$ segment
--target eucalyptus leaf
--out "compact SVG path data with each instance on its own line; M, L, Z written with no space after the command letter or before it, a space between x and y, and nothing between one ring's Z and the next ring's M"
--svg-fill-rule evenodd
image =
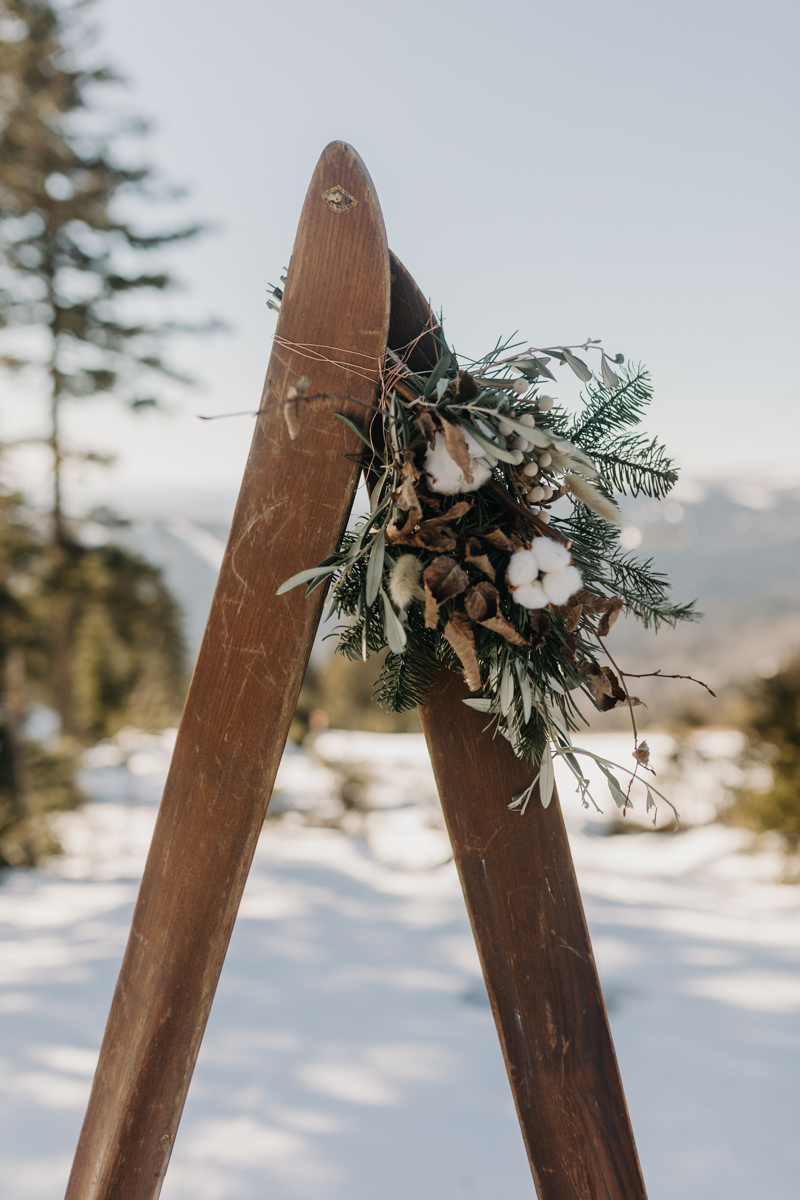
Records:
M404 627L397 615L385 590L381 589L381 594L384 616L384 631L390 651L396 655L402 654L407 644L407 635Z
M282 583L276 591L276 595L283 595L295 587L313 580L321 581L339 568L341 562L338 558L334 564L321 564L315 567L306 569L297 573Z
M507 716L512 707L514 699L514 679L508 664L503 666L500 682L500 704L502 715Z
M504 449L497 444L486 437L480 432L476 428L472 423L463 421L459 423L492 458L513 464L516 464L517 460L515 454Z
M526 725L530 719L532 708L532 692L530 682L528 675L528 666L527 659L516 657L514 661L519 684L519 688L523 706L523 718Z
M632 806L630 801L622 789L618 780L609 769L598 762L600 769L606 778L611 795L618 808L625 809Z
M550 751L549 742L545 748L540 767L539 784L540 800L543 808L548 808L551 802L554 790L555 781L553 760Z
M614 388L619 386L619 378L609 365L606 356L602 354L601 359L601 368L602 382L606 388Z
M334 418L351 429L370 450L374 451L375 449L362 430L349 418L339 413L333 413Z
M445 353L437 362L427 379L422 395L424 400L432 395L440 379L444 378L451 366L451 357L449 353Z
M366 603L368 607L372 605L377 597L382 578L385 554L385 535L382 529L375 537L367 566L366 581Z
M562 354L565 362L570 366L573 371L583 382L589 382L592 378L592 373L588 366L580 359L574 355L568 350L562 348Z

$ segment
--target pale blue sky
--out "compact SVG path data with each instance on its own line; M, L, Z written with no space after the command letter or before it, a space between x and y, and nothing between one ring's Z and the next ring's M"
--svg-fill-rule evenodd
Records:
M205 383L203 393L178 393L173 417L123 418L110 402L94 404L75 419L75 434L122 455L104 487L181 485L237 487L252 431L249 420L203 424L194 415L256 406L275 320L265 307L266 287L288 260L303 197L319 153L332 138L350 141L366 161L381 199L391 245L446 317L446 329L456 348L476 355L513 330L539 345L601 336L609 349L649 363L657 391L648 427L661 435L690 475L747 473L800 480L796 331L798 324L798 12L796 0L545 3L409 0L405 3L229 0L224 4L175 0L102 0L96 9L108 55L130 79L124 105L155 120L146 156L192 192L180 210L219 224L219 231L171 260L188 286L173 303L193 314L213 311L233 323L233 335L175 347Z

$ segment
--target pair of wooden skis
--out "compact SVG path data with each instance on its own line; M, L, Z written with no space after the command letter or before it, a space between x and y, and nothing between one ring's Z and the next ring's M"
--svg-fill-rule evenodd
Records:
M374 187L357 154L343 143L331 143L317 165L302 212L256 427L208 624L182 719L70 1180L66 1200L154 1200L161 1190L195 1062L322 610L322 588L306 599L301 588L277 598L279 584L334 552L347 521L356 489L360 441L332 412L343 413L362 429L367 424L386 347L406 347L431 327L428 307L412 278L390 252ZM562 817L556 798L546 811L533 801L523 818L507 810L508 798L530 783L530 772L502 739L483 733L484 718L461 703L467 691L457 676L442 671L421 716L538 1195L543 1200L642 1200L645 1192ZM306 392L291 399L303 378ZM415 353L427 352L423 336Z

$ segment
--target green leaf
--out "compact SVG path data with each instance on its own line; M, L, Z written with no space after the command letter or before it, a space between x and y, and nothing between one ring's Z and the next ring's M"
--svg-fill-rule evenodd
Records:
M506 717L512 708L514 697L514 679L509 665L505 664L502 669L500 683L499 695L501 711Z
M550 751L549 742L544 752L540 767L539 783L540 799L543 808L548 808L551 802L554 790L554 785L555 781L553 760Z
M380 592L383 606L384 620L384 630L390 651L396 655L402 655L407 643L407 634L394 609L388 596L382 588Z
M515 419L507 414L504 414L502 419L518 434L524 437L533 445L542 449L548 449L553 446L554 438L552 431L536 426L529 426Z
M520 657L515 657L514 662L519 684L520 693L523 705L523 717L526 725L530 719L532 708L532 694L530 682L528 675L528 661Z
M585 363L570 352L569 350L562 348L562 354L565 362L570 366L573 371L583 382L589 382L592 378L592 372Z
M601 372L603 385L607 388L614 388L619 386L619 378L609 365L605 355L601 355Z
M376 599L380 588L383 571L385 552L385 535L382 529L374 539L368 562L366 576L366 603L368 607L372 605Z
M316 567L307 569L297 573L282 583L276 591L276 595L282 595L303 583L313 580L320 581L337 570L341 564L337 556L337 561L332 564L321 564Z
M482 698L464 698L462 701L463 704L480 712L489 713L492 709L492 699Z
M457 423L470 434L475 440L492 458L513 464L517 461L515 455L499 446L486 437L472 424L468 422L462 421Z
M600 769L606 778L608 783L609 789L613 799L618 808L625 809L632 806L630 801L623 791L616 777L602 763L598 762Z
M451 357L449 353L440 357L429 376L422 393L423 399L427 399L434 391L440 379L444 378L451 366Z
M375 448L359 427L349 418L339 413L333 413L334 418L342 423L352 430L369 449L374 452Z

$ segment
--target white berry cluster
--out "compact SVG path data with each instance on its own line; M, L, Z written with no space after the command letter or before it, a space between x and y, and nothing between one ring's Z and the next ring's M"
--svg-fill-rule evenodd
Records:
M517 551L511 556L507 570L506 578L515 602L528 609L537 609L545 607L549 604L562 605L582 586L581 576L577 568L571 564L570 552L562 545L545 536L534 539L530 548Z

